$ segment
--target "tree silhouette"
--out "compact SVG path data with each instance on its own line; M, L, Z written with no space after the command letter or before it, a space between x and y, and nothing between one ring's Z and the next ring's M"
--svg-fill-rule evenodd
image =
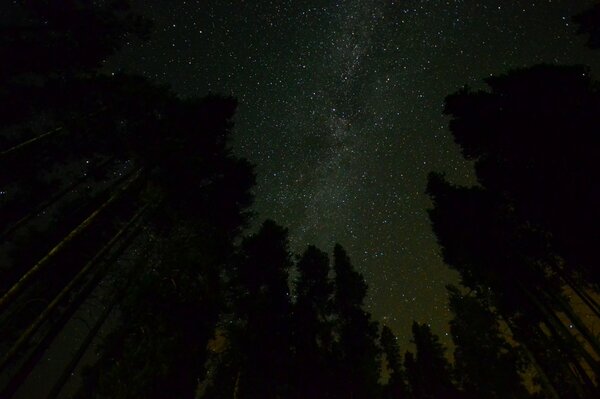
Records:
M388 326L383 326L381 332L380 341L382 352L385 356L387 364L387 368L390 375L387 383L383 388L382 397L386 399L404 398L408 397L408 390L405 379L400 350L396 337Z
M145 397L191 396L204 370L206 345L225 302L221 277L234 252L234 241L248 221L254 175L251 164L230 154L229 141L237 102L231 98L212 96L202 99L179 99L168 90L139 77L123 75L105 76L98 73L108 57L134 35L145 39L150 25L130 11L126 1L87 2L72 0L15 2L7 5L1 29L0 52L6 59L0 68L0 97L5 105L0 112L0 186L3 192L0 208L2 243L0 250L0 310L3 383L1 397L9 397L23 384L42 356L79 308L87 306L92 292L115 291L104 295L107 307L94 321L92 330L49 394L58 395L68 376L114 311L118 313L100 350L100 360L89 369L80 396ZM119 284L120 275L130 276L131 284ZM144 251L153 255L140 259ZM137 259L135 268L128 259Z
M430 328L425 324L420 324L413 322L412 329L413 337L413 341L416 347L416 354L414 355L408 351L405 355L405 360L404 364L410 389L411 397L416 399L431 398L458 398L459 394L452 381L452 372L451 365L445 357L445 349L441 344L438 337L432 334Z
M365 398L379 397L379 353L376 341L377 325L370 320L370 315L362 309L367 287L361 275L354 270L345 251L337 244L334 250L334 282L330 277L331 270L327 254L310 245L296 263L296 276L293 282L295 300L291 302L288 287L288 270L292 264L287 245L287 231L271 221L266 221L259 232L244 239L232 269L227 272L232 299L229 312L220 322L217 335L224 337L224 349L215 350L207 364L207 378L199 385L198 398L238 397L260 397L337 398L344 397Z
M528 227L519 225L505 206L491 192L478 188L466 188L452 186L437 175L431 175L428 190L433 199L434 207L430 212L433 228L442 247L442 252L445 262L460 272L463 285L477 292L488 293L493 305L512 329L514 337L526 346L541 368L537 369L547 373L546 380L551 381L555 389L570 395L582 385L588 385L587 389L593 389L585 379L587 375L580 370L576 373L583 377L583 381L567 367L580 368L580 356L593 370L596 366L594 359L574 338L555 313L565 305L560 288L559 280L548 273L549 267L539 257L540 249L537 245L546 241L533 239L539 236ZM541 329L542 325L550 331L549 335Z
M520 357L518 348L508 342L501 332L501 328L496 316L485 304L485 300L474 295L463 295L458 288L449 285L448 289L450 294L449 304L454 317L450 323L450 329L455 346L454 355L454 372L458 385L468 398L525 398L530 396L522 383L519 373L524 371L524 363Z
M337 339L334 345L334 358L336 362L333 368L337 377L333 378L337 385L338 397L368 398L377 390L379 356L379 350L376 343L377 339L377 323L372 321L369 314L363 310L364 302L367 291L367 286L361 274L355 271L346 252L341 245L336 244L334 248L334 270L335 274L334 283L335 289L333 301L335 326L334 333Z
M332 395L330 384L332 376L329 369L332 352L332 339L331 320L333 285L329 278L330 267L328 255L313 246L309 246L302 255L296 265L298 276L295 282L295 293L296 299L292 314L294 341L294 378L296 382L295 388L297 397L326 398Z
M224 354L220 354L215 361L215 375L204 397L272 398L286 397L290 394L291 380L292 339L291 334L291 302L288 284L288 272L292 265L291 255L288 248L288 231L271 220L266 220L256 234L246 237L241 244L229 277L231 301L230 317L221 323L227 342L227 348Z
M212 97L204 100L187 100L164 110L160 141L136 150L146 158L139 161L153 166L148 174L147 183L152 192L160 192L161 203L150 226L160 244L154 259L142 274L140 281L125 298L119 327L111 334L102 352L102 361L89 375L88 386L97 386L98 392L115 397L143 396L147 397L188 396L195 390L198 378L203 375L206 356L206 343L212 334L225 301L221 281L222 266L231 261L234 240L246 220L245 207L249 205L252 198L248 191L255 180L248 163L231 156L227 144L232 125L229 121L237 104L231 99Z
M4 61L0 69L0 97L5 105L0 112L0 187L5 194L0 202L0 222L2 226L0 322L3 326L0 336L1 357L0 366L4 374L1 396L10 396L23 382L57 335L111 268L110 260L123 253L132 236L154 208L138 201L143 179L138 167L121 168L122 176L108 175L117 162L114 153L107 152L103 133L95 136L93 127L105 127L111 123L96 123L105 108L98 99L104 98L93 89L109 81L95 72L129 34L140 33L143 23L128 10L125 2L102 2L97 4L75 1L26 1L7 4L3 8L0 48Z
M570 274L580 274L590 283L595 285L599 282L593 249L594 221L599 217L596 205L599 199L597 190L591 189L598 178L595 155L595 133L598 128L597 115L600 109L600 93L590 77L588 69L582 66L560 66L539 65L529 68L512 71L508 74L484 79L491 88L491 92L464 90L447 97L445 113L451 115L450 128L465 157L474 160L478 180L485 188L509 201L519 219L551 234L550 241L554 250L567 261L565 265Z
M446 262L461 273L463 284L477 292L489 292L492 302L512 330L513 336L523 343L549 393L584 397L597 390L593 380L600 370L593 354L600 351L597 339L566 298L561 287L566 286L598 315L598 305L587 290L597 287L596 270L593 266L593 223L598 197L592 182L597 178L594 166L594 132L599 127L595 116L600 108L599 93L586 68L540 65L487 79L491 92L464 89L447 98L445 112L451 115L450 128L465 157L474 160L480 187L467 188L451 186L438 175L430 175L428 191L434 202L430 217ZM558 314L563 312L586 343L581 344Z

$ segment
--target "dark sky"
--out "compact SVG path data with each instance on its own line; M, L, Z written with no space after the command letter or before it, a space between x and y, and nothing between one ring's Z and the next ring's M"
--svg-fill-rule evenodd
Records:
M269 217L289 227L294 250L300 251L311 242L330 252L335 241L347 248L356 267L364 274L370 287L369 309L377 319L389 324L406 343L411 320L430 323L434 332L445 338L447 318L445 284L457 282L457 276L443 264L425 212L429 205L424 189L429 171L444 171L455 183L473 183L471 166L463 161L446 127L448 119L442 115L443 98L466 84L478 87L483 77L538 63L590 63L597 55L583 47L584 38L576 36L569 17L594 3L590 1L560 0L531 1L353 0L302 1L298 0L249 1L205 0L195 1L139 0L138 10L156 21L156 31L149 43L131 43L109 63L111 68L140 73L170 85L181 95L203 96L209 92L231 94L241 101L236 120L235 151L257 164L258 184L255 190L257 222Z

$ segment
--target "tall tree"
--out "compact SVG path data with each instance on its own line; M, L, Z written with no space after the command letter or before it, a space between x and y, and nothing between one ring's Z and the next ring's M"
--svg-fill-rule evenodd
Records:
M409 352L405 355L405 364L406 372L412 397L416 399L451 398L455 398L459 397L459 393L452 381L452 368L445 356L445 349L439 341L439 338L433 334L427 324L419 324L414 321L412 327L413 341L416 347L416 352L414 356Z
M381 332L380 341L382 352L385 356L387 368L389 375L388 382L383 388L382 395L384 399L394 399L407 398L408 394L402 362L400 350L396 337L390 328L384 325Z
M488 294L493 304L513 331L513 335L526 346L536 360L549 375L545 378L566 394L571 394L582 385L588 385L587 389L593 389L583 375L583 381L564 364L574 368L580 367L580 357L594 370L596 363L590 355L575 339L555 314L564 301L560 288L560 280L548 273L549 269L540 254L546 240L536 238L539 233L527 226L521 226L511 215L510 208L489 191L478 187L472 188L456 187L444 181L440 176L431 175L428 189L435 206L430 212L433 228L442 247L442 252L445 262L460 272L463 285L475 291ZM549 336L542 330L542 326L550 332ZM564 357L566 353L569 357L567 362Z
M593 188L598 176L595 154L598 148L594 135L600 125L596 116L600 110L600 91L585 67L539 65L529 68L512 71L507 74L485 79L491 90L473 92L467 88L446 98L445 112L452 116L450 128L465 157L474 160L478 179L483 188L480 197L488 197L498 215L488 228L507 237L513 234L512 242L504 237L504 245L486 232L471 244L471 256L484 253L474 245L486 244L485 251L493 250L492 243L503 257L502 266L489 256L479 264L492 270L512 264L511 271L521 273L514 288L506 284L495 289L498 295L510 294L516 303L528 302L540 321L544 323L560 347L556 350L571 353L570 364L577 370L572 380L579 380L588 391L596 389L588 374L590 369L596 376L600 370L598 363L589 352L600 353L600 344L590 329L562 294L560 285L564 285L582 300L596 316L600 318L599 305L588 290L598 288L598 275L594 259L594 220L599 219L596 205L600 199L598 191ZM586 342L586 347L580 346L556 313L564 312ZM450 236L440 240L456 249L465 248L465 243L450 243ZM588 368L579 365L578 357L583 358ZM554 380L560 384L566 379L558 377ZM438 236L443 228L438 222ZM535 274L522 275L523 270ZM463 262L455 258L455 264Z
M256 234L246 237L242 242L232 268L228 273L231 300L230 317L221 324L227 344L226 352L219 355L215 362L216 375L210 383L205 397L269 398L289 397L291 388L292 347L291 324L291 302L288 281L288 272L292 265L291 255L289 249L287 230L270 220L266 220Z
M489 308L485 301L485 296L463 295L459 289L453 286L448 286L450 309L454 316L450 323L450 330L455 347L454 354L454 374L458 385L468 398L527 398L529 395L523 384L519 372L524 372L524 363L520 355L519 348L514 344L510 344L503 335L497 318Z
M451 116L450 128L465 157L474 161L478 180L486 189L507 200L519 220L547 232L554 251L565 259L567 271L575 277L583 276L590 284L597 285L600 279L595 263L594 239L595 222L600 216L595 205L600 201L599 192L593 188L599 177L596 156L598 146L595 133L600 125L597 116L600 111L600 92L597 84L592 81L588 68L581 66L562 66L538 65L530 68L515 70L506 74L485 79L491 91L473 91L465 89L447 97L445 113Z
M0 53L7 57L0 70L0 96L7 105L0 114L0 186L7 194L0 203L3 238L9 238L2 250L2 309L1 346L12 345L8 354L19 353L25 342L34 349L12 377L1 395L9 395L22 383L39 357L98 283L114 284L114 263L123 253L134 258L140 253L127 247L132 240L147 239L154 255L126 294L116 295L123 303L110 302L121 313L100 353L100 360L85 379L91 397L102 393L114 397L190 396L203 370L205 344L214 327L222 303L220 273L233 251L233 242L246 223L254 178L251 164L232 155L228 146L236 100L212 96L205 99L179 99L166 89L133 76L103 76L97 72L126 39L146 36L148 23L131 12L125 0L93 2L71 1L26 1L7 4L1 18ZM145 233L136 238L120 232L139 231L142 224ZM102 165L101 170L92 170L89 163Z
M310 397L315 399L320 398L332 397L330 384L332 376L329 369L328 361L332 354L331 350L332 340L331 320L333 285L329 278L330 267L328 255L314 246L309 246L302 255L296 265L297 276L295 283L295 302L292 315L294 340L294 359L295 367L294 372L295 388L297 397L302 398Z
M143 396L148 397L191 396L204 372L206 356L206 343L212 334L225 302L221 276L224 265L232 262L233 242L246 220L246 207L250 205L252 197L248 192L255 179L248 163L231 156L227 145L232 126L230 122L236 104L234 100L212 97L204 100L189 100L171 103L163 112L155 142L135 145L135 152L150 169L147 179L148 191L160 193L161 201L151 225L155 238L161 243L151 265L146 269L121 306L122 315L120 323L110 336L101 353L102 359L88 379L88 386L97 386L99 392L115 397Z
M335 276L334 280L335 290L333 303L335 326L334 331L338 341L334 346L334 358L336 362L334 368L336 375L335 381L340 397L366 398L371 397L377 389L379 362L379 349L377 345L377 323L372 321L369 313L363 309L367 286L362 275L355 270L346 252L341 245L336 244L334 248L334 268Z

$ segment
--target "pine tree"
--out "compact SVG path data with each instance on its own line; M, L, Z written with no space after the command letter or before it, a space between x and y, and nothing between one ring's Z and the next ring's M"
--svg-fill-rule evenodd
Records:
M369 398L377 389L379 362L379 349L377 345L377 323L372 321L369 313L363 309L367 286L361 274L355 271L346 252L341 245L337 244L334 248L334 268L335 276L334 283L335 287L333 304L334 308L333 314L335 322L334 333L337 339L334 345L335 375L334 381L337 385L338 397Z
M448 285L450 309L454 316L450 324L450 330L455 347L454 354L454 372L458 385L468 398L527 398L529 395L523 384L519 373L524 371L524 363L515 344L511 345L501 333L501 328L496 316L486 305L482 298L474 295L463 295L458 288Z
M216 377L211 381L205 397L234 396L240 398L266 398L289 397L291 388L292 346L291 325L291 303L288 282L288 272L292 265L291 255L289 249L287 230L268 219L262 225L259 231L243 240L229 277L231 303L230 316L221 324L227 341L227 349L214 360Z
M388 399L398 399L408 397L408 389L406 385L405 377L402 362L400 349L396 337L388 326L383 326L382 329L380 339L380 345L385 356L389 378L387 383L383 388L383 398Z
M573 276L582 275L592 286L598 283L593 239L598 212L595 205L600 199L596 190L589 190L597 179L595 134L599 125L596 115L600 109L600 92L590 76L589 68L581 66L562 66L539 65L512 71L506 74L485 79L491 90L474 92L467 88L447 97L445 113L451 116L450 128L466 159L474 160L478 182L514 210L514 217L549 235L548 240L554 252L565 259L565 273Z
M409 351L405 356L405 367L411 394L414 399L452 398L456 398L460 396L452 381L452 368L445 356L445 349L439 341L439 338L433 334L427 324L420 324L413 322L412 329L413 337L413 341L416 347L416 354L413 356Z
M540 251L535 243L542 240L532 240L538 234L526 226L520 226L506 206L495 195L481 188L464 188L452 186L438 176L431 175L428 190L434 201L434 207L430 212L433 228L442 247L442 253L446 263L460 272L463 285L477 292L487 293L492 303L512 330L515 337L525 346L540 365L539 370L547 370L547 380L554 384L554 389L568 395L578 390L594 390L589 381L583 380L568 367L580 368L580 357L594 369L595 362L590 355L574 338L555 313L560 302L560 281L549 273L546 264L537 256ZM551 332L549 337L541 330L542 325Z
M329 359L332 355L331 306L333 291L333 285L329 278L330 265L328 255L313 246L309 246L302 255L296 265L298 277L295 282L295 302L292 315L294 340L294 369L295 391L298 398L325 398L332 394L330 385L332 376L328 366Z

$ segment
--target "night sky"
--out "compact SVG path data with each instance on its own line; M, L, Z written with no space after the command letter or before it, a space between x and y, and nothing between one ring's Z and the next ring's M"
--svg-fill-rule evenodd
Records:
M576 36L571 16L592 5L594 1L557 0L533 1L352 0L302 1L297 0L251 1L203 0L199 1L139 0L137 10L155 21L156 31L148 43L133 42L107 63L108 69L139 73L170 86L182 96L203 96L210 92L234 95L239 101L233 150L256 164L258 177L255 207L257 224L268 217L289 228L293 249L298 252L310 243L330 252L337 241L347 249L356 267L364 274L370 287L368 308L377 319L391 326L405 343L412 319L430 323L434 332L446 338L448 315L445 284L458 282L457 275L443 264L426 212L430 204L424 190L429 171L443 171L455 183L473 184L472 166L463 160L447 129L447 119L442 113L444 97L466 84L479 88L483 77L542 62L592 64L598 72L599 57L583 46L584 38Z

